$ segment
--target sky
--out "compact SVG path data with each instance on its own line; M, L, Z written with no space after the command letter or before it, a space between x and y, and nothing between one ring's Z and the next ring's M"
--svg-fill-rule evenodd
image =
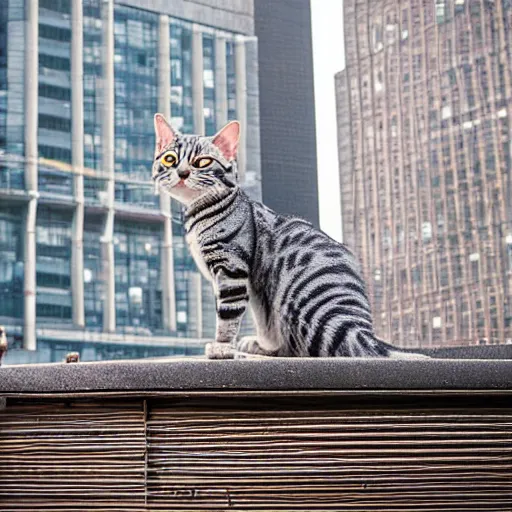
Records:
M344 68L343 11L343 0L310 0L312 13L313 55L316 119L317 152L320 219L321 229L335 239L341 242L341 208L340 204L337 143L335 94L334 79L334 74Z

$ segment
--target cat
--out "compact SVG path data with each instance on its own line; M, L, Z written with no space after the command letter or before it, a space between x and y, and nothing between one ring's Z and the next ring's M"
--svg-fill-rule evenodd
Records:
M193 257L201 273L212 283L216 299L217 317L215 341L205 347L207 357L215 359L231 358L237 353L300 357L323 356L418 358L424 356L404 351L385 343L374 335L369 301L356 259L346 246L335 241L308 222L298 217L279 215L264 205L250 199L238 185L236 160L241 126L237 121L231 121L214 136L185 135L172 128L161 114L155 114L156 147L152 175L156 191L160 188L185 206L185 221L186 239ZM257 336L237 341L240 322L249 304L256 324Z

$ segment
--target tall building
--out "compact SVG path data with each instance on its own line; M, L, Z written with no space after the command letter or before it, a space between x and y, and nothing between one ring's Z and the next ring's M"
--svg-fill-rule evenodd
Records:
M336 76L340 171L344 237L361 259L374 311L377 334L393 342L405 346L459 345L512 342L512 184L511 161L512 95L512 5L509 1L455 0L417 1L375 0L371 2L344 0L346 69Z
M315 116L310 0L256 0L254 4L255 14L255 29L259 44L259 65L262 188L263 203L280 213L298 215L319 226Z
M186 248L180 206L163 194L154 196L150 175L154 146L153 114L162 111L181 132L213 134L230 119L238 118L242 125L239 164L242 183L252 197L261 198L259 138L257 44L254 34L253 1L239 3L231 0L137 0L4 0L0 6L0 323L6 326L12 346L27 349L11 355L11 363L23 360L58 361L70 350L79 350L84 360L200 352L202 339L214 336L215 310L212 289L200 276Z

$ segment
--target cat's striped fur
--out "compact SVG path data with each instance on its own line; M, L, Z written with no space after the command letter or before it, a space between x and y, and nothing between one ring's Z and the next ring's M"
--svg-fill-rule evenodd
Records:
M236 183L234 166L238 136L238 124L231 123L214 137L183 136L172 130L158 113L155 119L157 145L153 176L156 182L173 196L187 205L185 224L188 242L195 260L203 275L212 282L217 302L217 324L216 339L209 349L209 357L229 357L236 342L239 351L284 356L413 357L379 340L374 336L369 302L356 260L346 246L338 243L300 218L280 216L260 203L252 201ZM257 338L236 341L240 323L249 304L257 329ZM200 155L208 155L216 160L205 170L194 168L191 164ZM167 151L173 151L177 157L174 167L162 168L161 155Z

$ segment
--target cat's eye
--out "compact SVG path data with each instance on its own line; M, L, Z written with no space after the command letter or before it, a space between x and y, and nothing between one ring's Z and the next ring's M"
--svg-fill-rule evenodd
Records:
M163 166L168 168L176 164L176 163L178 159L176 153L172 151L168 151L161 157L160 161Z
M213 163L213 158L207 157L198 157L200 158L195 159L192 164L195 168L201 169L207 167Z

